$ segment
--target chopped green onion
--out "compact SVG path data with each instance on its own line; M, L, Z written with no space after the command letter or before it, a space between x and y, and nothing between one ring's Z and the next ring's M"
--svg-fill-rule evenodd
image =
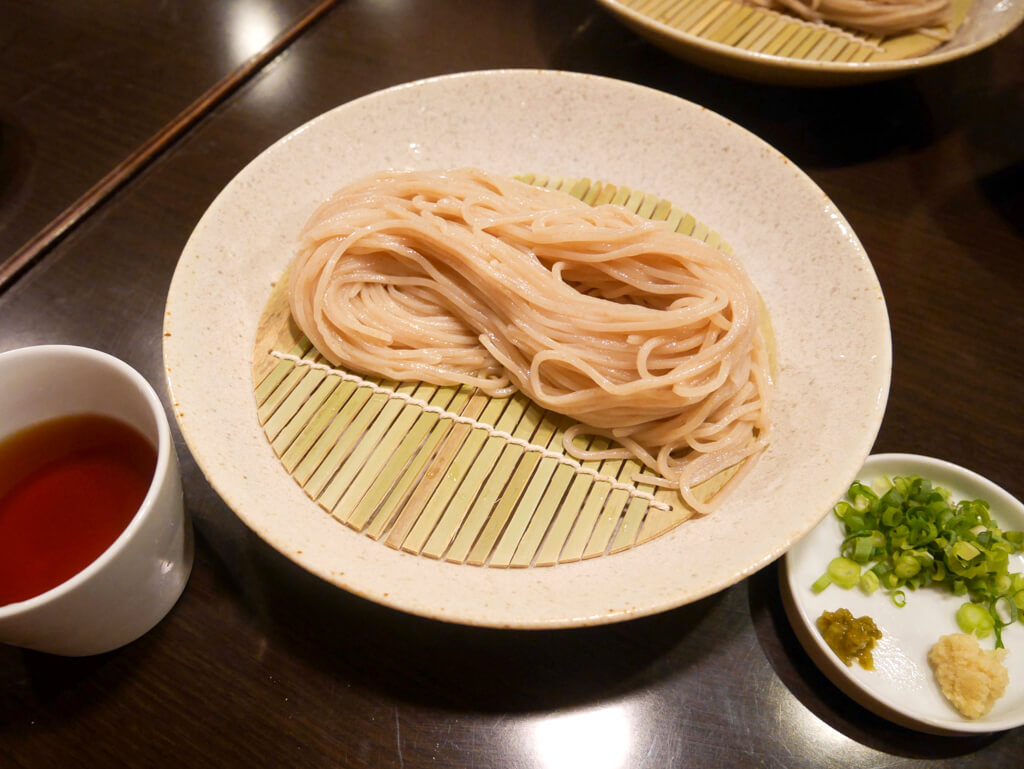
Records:
M874 552L875 548L874 542L871 537L858 537L853 540L855 546L851 559L859 563L865 563L869 561Z
M898 577L904 579L908 579L914 576L920 571L921 567L920 563L911 555L901 555L895 562L893 573Z
M1002 647L1001 628L1024 619L1024 575L1009 572L1009 556L1024 549L1024 531L1002 531L992 517L988 503L983 500L953 501L951 492L915 475L882 479L874 488L856 480L832 511L845 527L839 556L830 563L827 571L811 586L817 593L834 583L846 589L858 583L867 594L884 587L897 607L906 604L906 590L914 590L936 584L956 595L967 595L970 600L956 615L962 628L961 614L970 606L971 625L995 636L997 649Z
M992 612L995 616L996 620L1004 626L1010 625L1017 620L1019 615L1018 608L1013 601L1008 596L1002 595L993 601Z
M988 610L976 603L965 603L957 610L956 617L958 625L963 632L975 634L978 638L985 638L994 631L994 620Z
M950 548L952 555L959 559L964 563L968 563L977 556L980 555L980 550L969 542L961 540Z
M849 589L858 584L861 574L861 567L856 562L844 557L836 557L828 565L827 573L835 584L845 589Z
M869 569L860 576L859 584L864 593L870 594L874 592L878 589L880 583L877 574Z

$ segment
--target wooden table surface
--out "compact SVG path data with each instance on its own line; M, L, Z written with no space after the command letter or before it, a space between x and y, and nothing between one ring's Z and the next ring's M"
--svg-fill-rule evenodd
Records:
M673 59L629 32L592 1L350 0L327 5L291 0L167 3L18 3L2 0L0 31L0 261L9 265L0 289L0 350L53 342L86 345L114 353L141 371L166 398L160 349L163 304L177 258L193 227L218 191L259 152L285 133L338 104L389 85L443 73L508 66L586 71L653 86L705 106L761 136L806 171L844 213L872 259L888 303L895 349L891 396L875 450L929 454L967 466L1023 498L1021 397L1024 378L1024 289L1019 275L1024 241L1024 29L969 59L887 82L837 89L790 89L733 80ZM0 767L308 766L313 767L619 767L1014 766L1024 751L1024 730L966 738L934 737L903 729L870 714L832 686L800 648L781 608L776 564L710 598L650 618L580 630L522 632L460 627L402 614L330 587L295 566L255 537L211 490L178 435L187 503L196 531L196 561L189 586L169 617L139 641L103 656L68 660L0 645Z

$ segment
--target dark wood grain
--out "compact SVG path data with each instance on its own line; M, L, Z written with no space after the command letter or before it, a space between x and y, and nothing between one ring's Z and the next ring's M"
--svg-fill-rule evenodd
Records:
M334 0L283 0L267 5L239 0L228 3L187 2L156 5L133 3L0 3L5 29L0 34L0 287L41 254L109 195L333 5Z
M249 532L209 487L179 438L187 500L197 533L197 563L184 597L161 625L130 647L96 658L72 661L0 646L0 765L13 767L118 766L501 767L983 767L1016 765L1024 748L1024 730L971 738L925 737L874 717L834 688L801 650L781 610L775 565L718 595L658 616L606 627L570 631L510 632L459 627L404 615L329 587L301 570ZM805 170L845 214L874 261L890 311L895 349L891 398L875 450L926 453L967 465L1022 497L1020 396L1024 291L1015 266L1024 254L1024 31L967 60L891 82L834 90L802 90L745 84L675 61L629 33L591 2L533 3L457 0L417 3L346 0L106 202L0 295L0 349L57 341L95 346L120 356L162 387L160 336L164 298L178 255L196 221L222 186L264 147L311 117L369 91L424 76L470 69L516 66L569 69L618 77L664 89L710 108L765 138Z

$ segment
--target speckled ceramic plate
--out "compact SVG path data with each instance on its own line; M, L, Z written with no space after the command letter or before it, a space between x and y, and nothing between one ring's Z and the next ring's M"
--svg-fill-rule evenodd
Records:
M615 80L561 72L516 70L460 74L403 85L350 102L300 127L253 160L212 203L185 247L169 291L163 351L175 415L195 458L218 493L259 536L304 568L347 590L396 608L444 620L498 627L563 627L615 621L676 607L729 586L775 559L820 520L860 467L876 436L888 392L891 351L887 313L875 273L857 238L835 206L797 167L756 137L706 109L660 92ZM277 459L257 421L250 367L257 324L271 290L290 262L295 237L315 205L351 178L386 168L433 168L471 165L510 175L526 171L610 180L668 198L723 234L746 265L771 312L779 363L773 444L727 501L710 517L691 520L648 544L611 556L546 568L475 569L391 549L338 523L307 497Z
M788 552L780 580L787 613L802 643L821 670L848 695L878 715L910 728L940 734L995 732L1024 725L1024 625L1017 623L1003 631L1003 643L1009 651L1004 661L1009 673L1008 691L985 717L975 720L964 719L942 696L927 660L928 649L943 635L960 632L954 614L965 599L930 589L907 592L906 606L898 609L881 591L869 596L858 589L844 590L832 585L817 595L809 588L836 555L842 538L842 524L831 515ZM857 477L867 483L884 476L917 475L951 491L955 499L984 499L990 503L992 515L1004 529L1024 530L1024 505L1004 490L975 473L945 461L915 455L883 454L870 456ZM834 611L844 606L856 617L871 616L883 634L873 653L875 670L868 671L855 664L848 668L831 651L816 628L815 621L825 610ZM1011 556L1010 572L1024 572L1024 555ZM993 638L981 640L981 648L993 648Z
M720 72L758 81L792 85L842 85L894 77L970 55L1001 40L1024 21L1024 0L971 0L967 9L963 0L953 0L954 21L962 20L951 40L935 47L923 35L905 35L887 40L844 32L836 28L807 24L794 18L745 7L740 0L598 0L624 24L671 54Z

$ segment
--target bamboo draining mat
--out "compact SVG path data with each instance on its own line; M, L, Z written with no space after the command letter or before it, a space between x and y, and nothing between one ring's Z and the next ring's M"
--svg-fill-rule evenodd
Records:
M933 36L913 32L887 37L868 35L817 22L808 22L791 15L749 5L739 0L619 0L622 6L670 28L709 41L757 53L807 61L862 63L900 60L920 56L938 47L943 41ZM966 16L971 0L953 0L951 32L959 28Z
M632 484L632 476L643 468L635 459L577 463L563 455L562 437L571 420L543 410L521 394L495 400L466 387L442 387L416 382L392 382L333 369L291 321L285 276L275 287L260 322L252 365L258 418L271 445L286 469L310 498L345 525L390 547L421 556L475 566L504 567L551 566L620 552L662 535L693 515L674 491ZM590 204L616 203L650 219L667 221L675 229L729 252L721 237L664 199L607 183L528 176L518 177L529 183L563 190ZM705 485L708 496L728 479L728 471ZM595 449L607 445L594 438Z

